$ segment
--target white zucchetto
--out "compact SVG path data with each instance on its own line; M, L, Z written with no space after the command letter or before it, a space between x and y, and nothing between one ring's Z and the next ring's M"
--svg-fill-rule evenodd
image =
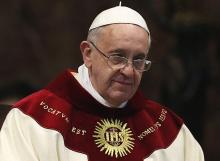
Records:
M146 30L148 33L149 34L150 34L149 30L145 21L143 17L136 11L130 8L123 6L119 5L119 6L114 7L103 11L95 17L89 29L89 31L96 28L107 25L114 24L134 24L139 26Z

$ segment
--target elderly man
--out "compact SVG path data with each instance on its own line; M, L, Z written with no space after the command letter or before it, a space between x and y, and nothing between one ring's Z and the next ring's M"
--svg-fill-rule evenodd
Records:
M152 101L145 98L138 89L143 72L150 68L151 63L147 58L148 51L150 47L150 33L144 20L140 14L130 8L121 6L117 6L104 11L97 16L90 27L87 41L83 41L80 46L81 52L83 56L84 64L80 66L77 73L72 70L68 70L62 74L45 88L19 101L9 113L3 125L0 135L0 155L1 161L111 161L115 160L128 161L204 161L203 153L200 146L194 138L181 119L168 109Z

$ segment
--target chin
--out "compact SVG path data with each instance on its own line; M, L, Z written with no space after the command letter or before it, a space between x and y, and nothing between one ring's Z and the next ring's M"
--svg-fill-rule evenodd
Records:
M115 103L113 104L118 104L119 105L124 102L129 100L129 99L134 95L123 92L116 92L118 93L113 93L115 94L111 95L110 100L114 100Z

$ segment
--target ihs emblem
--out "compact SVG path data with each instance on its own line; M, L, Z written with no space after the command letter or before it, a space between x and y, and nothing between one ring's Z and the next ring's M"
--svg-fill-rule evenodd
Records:
M99 122L97 122L98 125L96 126L93 137L95 138L95 144L96 142L98 148L100 148L100 151L105 151L105 155L106 154L112 157L116 157L117 158L118 156L122 157L126 155L131 152L132 149L133 151L134 144L134 140L132 132L127 126L127 123L123 124L121 121L116 119L116 120L111 119L110 122L108 119L104 119Z

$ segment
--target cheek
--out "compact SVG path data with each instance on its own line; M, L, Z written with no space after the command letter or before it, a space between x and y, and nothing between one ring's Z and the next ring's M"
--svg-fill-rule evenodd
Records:
M108 70L103 70L101 77L100 75L100 80L99 81L104 85L106 89L105 90L110 87L112 83L112 79L114 76L114 72L110 69Z
M131 90L131 94L132 92L134 94L137 90L140 84L142 76L141 74L136 74L134 77L134 84Z
M137 74L136 79L136 83L138 87L140 83L142 78L142 74Z
M138 86L140 84L142 76L142 73L140 73L136 71L134 71L133 76L133 78L134 86Z
M101 65L96 67L97 68L93 68L93 78L95 81L95 86L97 87L98 91L102 93L106 91L111 85L111 78L112 78L114 74L114 70L113 72L109 67L102 64L102 67Z

